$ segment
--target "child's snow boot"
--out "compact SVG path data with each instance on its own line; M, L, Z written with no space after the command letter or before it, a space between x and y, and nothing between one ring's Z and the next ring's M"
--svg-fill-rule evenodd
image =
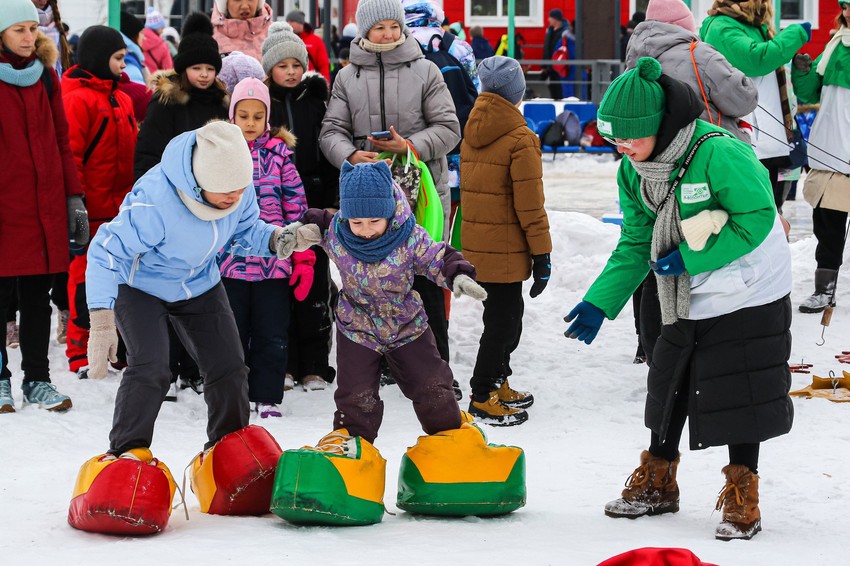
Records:
M397 504L399 508L415 513L442 516L489 516L509 513L523 506L526 502L525 453L518 447L488 444L483 431L473 424L465 422L459 428L419 437L416 445L408 449L402 459L399 474Z
M275 440L264 428L254 425L249 426L226 435L210 449L197 455L192 463L191 487L200 502L201 512L223 515L261 515L268 512L276 466L283 451Z
M0 379L0 413L11 413L15 412L15 407L10 380L4 379Z
M36 405L40 408L55 412L63 412L73 407L72 402L69 397L59 392L52 383L44 381L31 381L22 383L23 399L23 405L32 404Z
M509 407L517 409L525 409L531 406L534 401L533 395L531 393L524 391L518 391L511 388L507 379L506 378L497 391L498 396L501 403Z
M721 469L726 477L726 484L719 494L715 510L722 510L723 520L717 528L715 535L716 539L727 541L735 539L749 540L761 530L758 487L759 477L751 472L747 466L730 464Z
M511 407L502 402L499 396L499 391L496 390L489 393L487 398L480 400L473 396L470 402L468 412L481 422L487 424L494 426L510 426L522 424L528 419L528 413L523 409Z
M56 335L56 340L58 344L66 344L67 340L67 333L70 316L69 310L60 310L58 313Z
M112 454L105 454L92 458L81 467L76 482L68 515L68 522L73 528L96 533L118 535L144 535L158 533L166 528L170 515L176 484L167 466L153 457L148 448L137 448L123 453L119 458Z
M679 511L679 490L676 478L677 468L680 460L678 456L673 462L655 456L646 450L641 453L640 464L629 477L626 482L621 498L610 502L605 505L605 514L611 517L637 518L646 515L655 515Z
M800 304L799 311L803 313L815 313L822 312L825 308L831 304L834 306L834 296L835 284L837 276L838 270L817 268L815 272L814 282L815 284L815 289L814 293Z
M320 440L316 447L305 447L284 452L278 465L271 502L271 511L287 521L298 524L327 525L368 525L381 522L384 511L383 496L385 489L386 462L375 447L363 438L351 436L345 428L333 431Z

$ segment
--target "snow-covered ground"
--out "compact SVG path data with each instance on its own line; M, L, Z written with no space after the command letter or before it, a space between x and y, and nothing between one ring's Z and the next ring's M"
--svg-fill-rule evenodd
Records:
M605 502L617 497L650 437L642 422L646 368L631 364L636 344L630 305L616 321L606 321L596 341L589 346L563 338L564 317L601 269L618 238L618 228L593 218L616 210L615 164L610 157L562 156L544 167L554 246L552 279L543 296L526 300L523 340L513 359L513 386L532 391L536 400L527 423L518 427L487 430L492 442L523 446L527 455L528 504L519 511L501 518L436 519L413 516L395 508L396 476L402 454L421 432L409 403L394 386L381 390L387 409L377 446L387 461L386 517L380 525L354 528L312 528L292 526L274 516L239 518L201 515L195 497L189 493L190 521L176 509L164 534L136 539L93 535L73 530L66 522L68 503L78 468L87 458L105 451L119 375L113 374L103 381L78 381L66 368L62 348L54 343L50 352L54 383L74 400L74 408L65 414L52 414L29 407L20 409L20 350L9 350L18 413L0 416L0 565L55 563L180 564L266 563L397 564L547 564L590 565L626 550L644 546L686 547L705 561L721 564L789 565L846 563L846 508L850 495L850 406L820 400L795 400L796 416L793 432L762 445L760 467L763 532L750 542L718 542L712 536L720 515L712 509L724 481L720 469L728 461L725 447L689 453L686 439L679 474L682 510L677 514L631 520L607 518L601 511ZM183 392L178 403L163 404L152 450L178 477L205 440L205 405L193 392ZM814 363L817 375L843 369L832 356L850 348L850 273L841 274L838 304L823 347L818 347L820 316L795 314L793 360ZM285 450L313 443L330 430L333 407L332 391L287 393L283 419L254 421L268 428ZM464 298L453 303L451 327L453 370L466 392L482 326L480 305ZM796 228L792 244L795 306L812 291L815 241ZM811 211L802 199L786 206L786 215L804 224ZM794 389L808 385L810 376L794 375Z

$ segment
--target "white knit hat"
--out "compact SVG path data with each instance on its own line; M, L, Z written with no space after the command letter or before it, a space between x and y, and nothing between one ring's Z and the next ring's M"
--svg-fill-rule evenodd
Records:
M271 70L279 63L288 58L295 58L300 62L304 70L308 71L308 52L302 39L295 34L291 25L285 22L274 22L270 27L266 38L262 46L262 66L267 75L271 76Z
M199 187L205 191L216 193L226 193L245 188L253 183L253 165L251 155L242 133L238 126L222 121L214 121L196 130L196 145L193 151L192 162L193 173Z
M357 24L359 35L365 38L371 28L375 26L378 22L385 20L394 20L398 22L403 31L405 28L405 14L400 0L360 0L356 10L355 17Z

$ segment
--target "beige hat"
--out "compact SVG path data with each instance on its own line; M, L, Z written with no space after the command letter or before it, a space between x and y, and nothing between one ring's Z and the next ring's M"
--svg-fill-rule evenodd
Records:
M192 162L193 173L199 187L204 190L215 193L226 193L245 188L253 182L253 163L248 146L239 127L223 121L214 121L196 130L196 145L193 151Z

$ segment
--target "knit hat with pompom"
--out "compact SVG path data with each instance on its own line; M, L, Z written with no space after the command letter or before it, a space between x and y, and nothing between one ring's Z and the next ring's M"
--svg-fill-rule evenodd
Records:
M664 92L658 81L662 73L661 64L651 57L644 57L639 59L635 68L626 72L615 79L608 88L600 105L597 117L597 127L600 134L604 136L623 139L632 139L649 137L657 134L665 111L666 99Z
M272 69L279 63L288 58L294 58L300 62L304 70L308 71L308 52L303 41L293 30L290 24L286 22L273 22L270 27L267 36L262 46L262 66L267 75L271 76Z

